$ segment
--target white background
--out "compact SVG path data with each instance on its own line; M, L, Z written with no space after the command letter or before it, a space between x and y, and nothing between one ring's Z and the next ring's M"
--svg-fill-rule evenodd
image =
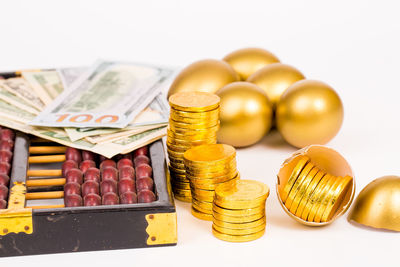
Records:
M328 145L338 150L350 162L356 175L357 192L373 179L388 174L400 174L399 139L400 28L399 6L397 1L283 1L139 1L1 1L0 10L0 71L31 68L88 65L99 58L153 63L180 67L202 58L219 58L236 49L249 46L258 46L272 51L284 62L297 67L309 78L322 80L335 88L345 104L345 119L341 131ZM201 221L191 216L189 205L177 201L179 244L175 247L170 247L4 258L0 260L2 266L81 266L89 264L99 266L216 266L321 266L361 265L382 266L399 266L399 234L360 228L348 223L347 214L328 227L312 228L300 225L287 216L279 205L274 187L279 166L295 149L284 143L277 133L273 133L255 146L238 150L238 166L243 178L263 181L271 187L271 194L267 202L267 230L265 235L257 241L239 244L223 242L213 237L210 222Z

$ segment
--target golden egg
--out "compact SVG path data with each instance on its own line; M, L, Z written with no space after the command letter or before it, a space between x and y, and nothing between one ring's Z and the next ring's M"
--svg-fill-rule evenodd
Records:
M336 92L328 85L322 82L313 80L303 80L295 83L286 90L278 103L276 111L276 122L278 130L286 141L293 146L301 148L313 144L325 144L337 134L342 124L343 118L343 106L341 100Z
M264 90L274 106L276 105L284 91L290 86L297 81L305 79L304 75L298 70L292 66L280 63L275 63L264 67L253 74L246 80L257 85Z
M264 49L258 48L243 48L245 49L240 49L233 52L227 55L222 59L227 62L228 62L239 75L241 80L245 81L248 77L263 67L269 64L279 62L279 59L275 55Z
M272 117L273 112L271 103L261 88L255 85L247 82L234 82L218 90L216 94L220 97L220 129L217 134L217 138L220 143L229 144L236 147L242 147L251 145L257 142L268 132L271 127Z
M381 229L385 229L395 231L400 231L400 177L396 176L385 176L375 180L370 183L360 192L350 213L349 220L368 226Z
M177 76L171 86L168 93L168 97L173 94L178 92L189 91L199 91L204 92L215 93L219 89L228 84L239 80L239 76L229 64L223 61L219 60L209 59L194 62L181 71Z

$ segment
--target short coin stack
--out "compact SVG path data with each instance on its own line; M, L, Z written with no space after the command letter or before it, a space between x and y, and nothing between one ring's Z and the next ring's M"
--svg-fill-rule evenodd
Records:
M186 173L186 177L189 178L192 197L192 214L196 217L205 220L212 220L212 208L214 197L214 191L217 186L221 184L232 182L239 179L239 174L236 167L236 151L232 146L223 144L209 144L207 145L201 145L187 150L184 155L184 161Z
M296 216L310 222L326 222L331 220L336 213L352 185L353 179L351 176L339 177L329 174L318 168L311 162L309 156L300 156L297 163L292 171L290 176L280 195L282 201L290 212Z
M205 144L216 144L216 133L219 128L219 109L220 99L217 95L201 92L182 92L172 95L169 99L169 103L171 108L170 115L169 126L167 130L167 148L169 159L169 166L172 188L176 199L183 201L188 202L192 201L189 181L186 176L183 157L184 152L194 146Z
M263 235L265 231L266 222L265 211L265 204L266 200L269 195L269 190L268 186L260 182L252 180L238 180L232 183L224 184L220 185L215 189L215 193L213 205L213 224L212 229L214 236L222 240L233 242L243 242L255 240Z

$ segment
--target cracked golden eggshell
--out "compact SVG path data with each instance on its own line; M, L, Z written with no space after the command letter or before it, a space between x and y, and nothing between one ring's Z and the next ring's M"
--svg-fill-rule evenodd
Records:
M271 128L273 110L272 109L272 105L263 90L253 84L246 82L234 82L218 90L216 94L220 97L220 128L217 134L218 142L222 143L229 144L235 147L242 147L249 146L258 142Z
M279 59L275 55L268 51L264 49L260 48L244 48L232 52L225 56L223 60L230 64L233 68L240 76L241 80L245 81L248 77L257 71L265 66L270 64L279 62Z
M355 178L351 167L344 157L340 153L333 149L322 145L311 145L297 151L284 161L278 173L277 178L276 190L279 202L286 213L292 218L305 225L312 226L323 226L331 223L345 213L350 206L354 198L355 190ZM282 200L281 195L285 186L287 183L293 169L296 165L302 155L308 156L316 167L331 175L343 177L347 175L353 177L353 182L352 186L344 198L342 203L336 212L329 221L316 223L317 222L310 222L294 215L288 210Z
M203 92L214 93L225 85L239 80L239 76L229 64L224 61L220 60L210 59L205 59L193 63L188 66L181 71L177 76L171 85L168 94L168 98L173 94L178 92L189 91L198 91Z
M266 66L256 72L249 77L246 81L253 83L257 85L264 90L269 98L275 107L281 96L289 86L298 81L305 79L304 75L297 69L289 65L280 63L275 63Z
M324 144L331 140L336 135L340 129L343 121L344 114L342 101L333 88L323 82L312 80L303 80L295 83L286 90L278 103L276 110L276 125L283 138L290 144L299 148L314 144Z
M371 182L365 187L362 190L357 197L352 209L348 217L349 221L353 221L363 225L375 228L396 231L400 231L400 177L396 176L384 176Z

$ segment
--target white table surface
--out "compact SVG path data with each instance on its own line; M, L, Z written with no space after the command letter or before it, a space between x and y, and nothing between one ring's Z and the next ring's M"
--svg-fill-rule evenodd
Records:
M0 71L28 68L89 65L99 58L153 63L162 65L183 66L202 58L219 58L236 49L249 46L263 47L275 53L283 62L296 66L309 78L325 81L336 89L345 104L345 119L341 132L327 145L338 150L350 163L356 175L357 193L374 178L389 174L400 175L399 151L400 79L400 28L399 5L397 1L256 1L98 1L14 1L2 1L0 8ZM287 216L279 205L274 187L279 166L295 149L284 143L277 133L272 133L255 146L238 150L238 167L243 178L261 180L270 186L271 194L267 202L267 230L263 237L253 242L239 244L223 242L213 237L210 222L197 220L190 213L190 205L177 201L178 225L178 246L169 247L18 257L0 259L1 266L82 266L90 264L98 266L249 266L337 266L353 264L359 266L399 266L400 234L360 228L348 223L346 214L328 227L312 228L301 225Z

